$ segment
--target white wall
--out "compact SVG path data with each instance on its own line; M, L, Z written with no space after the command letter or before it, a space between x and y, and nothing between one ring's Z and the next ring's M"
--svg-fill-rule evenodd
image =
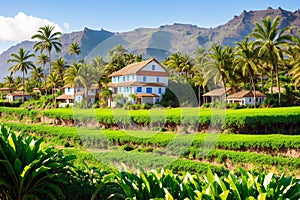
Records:
M155 70L154 71L163 72L167 71L158 64L154 61L153 61L151 62L140 70L143 71L153 71L152 69L152 65L155 65Z
M68 88L65 88L65 94L68 95L73 95L74 93L74 88L69 88L70 90L70 92L68 92Z

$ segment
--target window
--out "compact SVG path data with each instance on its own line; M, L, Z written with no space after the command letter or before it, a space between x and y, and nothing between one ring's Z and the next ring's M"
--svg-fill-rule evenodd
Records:
M132 87L130 87L129 90L130 94L132 91Z
M162 88L158 88L158 93L161 94L162 92Z
M127 81L129 81L129 76L127 76Z
M156 80L157 84L159 81L159 77L157 77Z
M69 86L67 90L69 92L71 92L71 90Z
M132 75L132 80L136 79L135 78L135 75Z
M251 98L249 98L249 102L251 102Z
M125 82L125 76L123 76L123 82Z
M143 92L142 91L142 87L137 87L137 90L135 90L139 93Z
M113 82L116 82L116 77L113 77Z
M159 102L159 98L156 98L155 102L158 103Z
M152 65L152 71L155 71L155 65Z
M123 91L122 90L121 87L118 87L119 92Z
M117 80L118 78L117 82L120 82L120 77L118 75Z
M146 82L147 80L146 76L143 76L143 82Z
M152 93L152 88L146 88L146 93Z

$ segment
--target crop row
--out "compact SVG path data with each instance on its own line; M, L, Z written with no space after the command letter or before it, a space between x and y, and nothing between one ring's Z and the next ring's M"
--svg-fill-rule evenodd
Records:
M43 135L44 137L51 136L57 136L61 139L70 140L82 140L87 145L94 143L100 147L102 142L108 142L111 144L120 146L125 144L142 145L147 146L147 145L172 148L172 146L193 146L197 148L202 147L211 147L213 144L216 148L223 149L240 150L245 151L250 149L253 150L257 149L262 150L264 149L272 151L277 151L285 149L294 149L296 150L300 148L300 136L296 135L291 136L278 134L266 135L223 134L177 134L164 132L162 133L142 131L136 131L104 130L100 130L96 128L91 128L61 127L33 124L29 124L9 122L3 122L14 130L32 132Z
M182 126L183 132L190 131L206 131L209 127L214 128L222 127L222 131L226 129L233 132L242 133L275 133L296 134L300 133L300 107L272 108L251 109L229 110L218 110L191 108L160 109L142 110L136 110L108 109L55 109L40 111L35 111L22 108L12 108L0 107L0 113L12 114L20 119L27 115L33 120L44 117L55 120L55 123L62 123L66 121L74 125L84 125L92 123L97 126L116 127L129 129L143 126L147 126L153 128L162 128L170 130L174 130Z

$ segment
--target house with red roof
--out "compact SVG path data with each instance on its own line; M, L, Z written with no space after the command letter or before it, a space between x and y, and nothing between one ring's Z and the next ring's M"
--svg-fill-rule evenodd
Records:
M169 74L164 66L158 62L154 57L152 59L144 61L131 64L115 72L110 75L111 79L111 83L108 85L113 94L113 98L107 104L112 106L110 107L115 107L117 102L114 101L114 99L117 95L122 96L121 103L125 103L127 98L131 103L145 103L154 104L160 102L163 94L165 94L166 89L168 85L168 76ZM132 97L135 96L135 98Z

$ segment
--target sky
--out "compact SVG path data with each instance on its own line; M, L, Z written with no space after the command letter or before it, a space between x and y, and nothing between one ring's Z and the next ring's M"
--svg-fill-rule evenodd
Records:
M271 7L274 9L280 7L285 10L294 11L300 8L300 0L146 0L80 0L17 0L10 0L8 1L1 1L0 8L0 53L7 49L12 45L16 44L24 40L30 40L31 36L34 35L39 27L49 24L55 26L57 31L66 33L83 30L84 27L97 30L103 29L114 32L122 32L131 30L142 27L158 27L161 25L179 23L183 23L196 25L200 27L215 27L225 23L234 17L234 15L238 15L244 10L248 11L253 10L262 10Z

